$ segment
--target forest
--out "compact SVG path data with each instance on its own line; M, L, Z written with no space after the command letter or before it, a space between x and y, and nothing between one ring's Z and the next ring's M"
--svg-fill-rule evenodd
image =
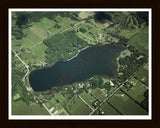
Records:
M48 47L46 51L46 60L47 58L46 62L49 64L52 64L57 61L61 61L69 59L78 53L78 49L81 49L87 46L87 42L78 37L74 34L74 31L70 31L68 32L68 31L63 33L59 33L52 37L46 40L44 40L44 44Z

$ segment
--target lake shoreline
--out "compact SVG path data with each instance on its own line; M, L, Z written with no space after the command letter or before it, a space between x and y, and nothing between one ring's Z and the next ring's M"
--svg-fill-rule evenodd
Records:
M64 62L69 61L78 56L80 52L90 47L93 47L91 46L87 46L83 48L79 50L78 49L78 53L72 57L62 62Z
M78 53L69 59L68 59L62 62L64 62L69 61L74 58L78 56L80 52L88 48L93 47L97 47L95 46L100 47L104 45L108 45L113 43L107 43L105 44L95 45L91 46L91 44L89 47L89 45L79 50L78 49Z
M119 55L122 49L122 47L117 46L113 44L108 44L110 45L104 44L98 44L100 45L90 46L86 46L80 50L79 49L77 54L66 61L59 61L53 65L49 68L45 68L38 70L40 71L35 70L33 71L29 74L29 78L30 84L33 89L34 90L38 91L39 90L48 90L48 88L58 85L65 85L80 81L81 82L86 79L91 78L95 75L97 75L103 77L107 77L110 79L114 78L115 75L116 77L117 69L117 64L115 63L116 59L115 57ZM78 66L78 63L82 62L83 59L84 61L84 56L88 56L90 55L94 56L92 58L88 58L89 63L85 63ZM101 54L97 54L98 48L100 52L101 50ZM84 52L81 55L80 52ZM85 65L85 71L84 69L83 71L84 67ZM94 58L96 59L91 59Z

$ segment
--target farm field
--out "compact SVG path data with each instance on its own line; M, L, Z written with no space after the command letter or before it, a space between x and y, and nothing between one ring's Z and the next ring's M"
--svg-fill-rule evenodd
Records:
M128 39L130 39L139 32L142 31L138 28L137 28L133 30L131 30L125 29L120 32L119 35L119 36L123 36Z
M84 90L80 95L91 107L93 102L94 102L95 98L93 96L92 97L90 93L87 94Z
M119 113L111 106L106 102L107 103L105 103L98 109L102 112L100 113L104 113L104 115L120 115L120 113Z
M15 115L49 115L49 114L43 107L38 104L34 103L32 103L29 105L27 105L24 101L18 100L20 101L14 101L12 104L12 114Z
M74 100L71 101L73 102L69 101L67 104L67 112L68 110L71 115L89 115L92 110L77 96L76 95Z
M142 68L136 73L135 77L146 84L147 86L149 82L148 83L148 78L149 74L148 70L143 67L144 68Z
M129 40L128 44L132 45L133 46L138 50L145 54L146 55L148 55L148 28L147 27L145 28L139 32L133 37Z
M146 111L136 103L132 100L126 95L122 92L120 91L119 90L116 94L109 99L109 103L111 104L119 111L123 114L126 115L146 115L149 113Z
M95 88L97 89L91 89L91 93L99 100L102 101L106 99L105 94L104 95L103 90L102 92L100 88Z
M143 83L133 77L128 81L128 85L126 84L127 87L129 84L132 84L132 87L128 88L130 89L126 89L123 85L122 89L129 95L138 102L140 103L145 99L144 94L147 89L146 88Z

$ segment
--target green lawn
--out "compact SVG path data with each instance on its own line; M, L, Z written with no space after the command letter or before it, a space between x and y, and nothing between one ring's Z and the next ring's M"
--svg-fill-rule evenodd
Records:
M110 103L119 111L123 114L126 115L146 115L149 113L146 111L136 103L132 100L126 95L122 96L123 92L119 91L117 93L112 96L109 100L109 104Z
M13 100L16 100L20 98L21 96L18 94L17 94L13 96Z
M130 51L127 49L126 49L120 53L120 58L125 58L126 56L130 56L131 55L131 51Z

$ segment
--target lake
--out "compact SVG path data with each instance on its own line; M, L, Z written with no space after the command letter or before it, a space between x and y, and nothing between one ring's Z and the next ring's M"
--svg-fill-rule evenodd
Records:
M76 82L78 82L86 80L90 78L95 75L103 75L110 78L115 76L117 69L116 57L118 57L119 56L121 51L125 49L121 46L117 46L112 44L106 44L106 45L95 47L97 46L91 47L90 47L82 51L74 58L68 61L60 61L54 64L53 66L49 68L45 68L33 71L29 74L29 80L30 84L34 91L44 91L50 89L51 87L58 86L62 86Z

